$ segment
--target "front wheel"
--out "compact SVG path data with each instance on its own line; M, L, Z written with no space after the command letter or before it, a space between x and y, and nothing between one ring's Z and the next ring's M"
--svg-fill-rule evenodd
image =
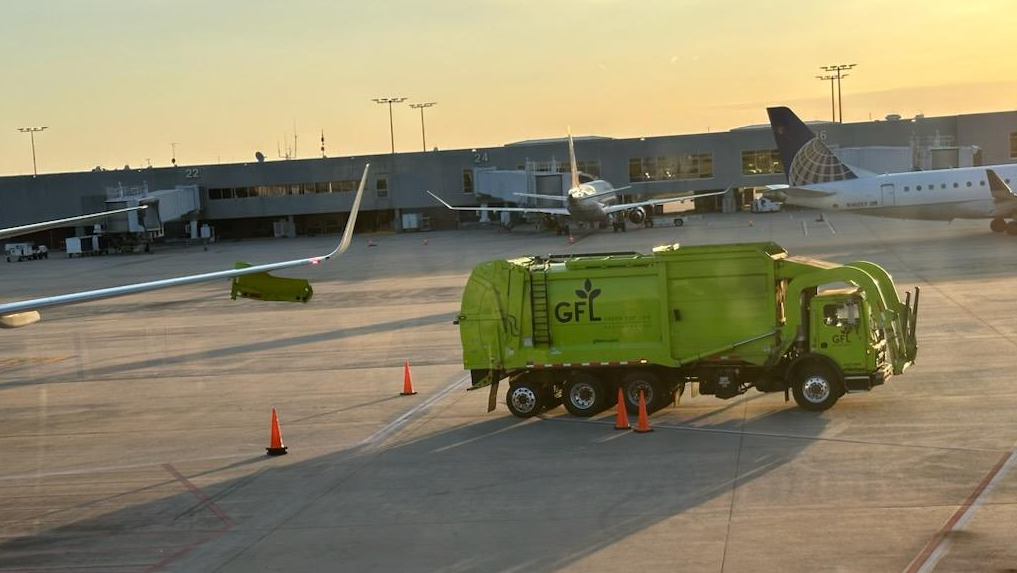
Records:
M797 369L792 385L792 393L798 406L808 411L824 411L833 406L844 392L843 388L839 379L829 367L821 364L807 364Z
M1006 221L1001 218L995 218L990 221L990 228L992 232L999 233L1006 231Z
M546 402L547 394L540 384L535 383L531 381L524 381L510 386L506 394L506 403L511 413L515 416L521 418L528 418L539 414L544 408Z

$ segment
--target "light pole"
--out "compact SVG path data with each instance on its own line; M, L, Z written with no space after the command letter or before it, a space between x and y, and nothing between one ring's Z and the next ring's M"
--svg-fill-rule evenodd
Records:
M388 104L389 109L390 123L391 152L395 154L394 143L394 128L392 110L392 103L401 103L408 98L402 97L386 97L384 98L373 98L373 101L380 104Z
M175 150L178 143L174 142L170 144L171 146L171 151L172 155L171 160L171 164L175 167L177 162L176 159L176 154Z
M437 102L425 102L421 103L413 103L409 104L411 108L420 109L421 121L422 141L423 151L427 152L426 139L426 134L424 124L424 109L433 106L437 104Z
M30 133L32 151L33 165L33 172L34 176L37 176L37 168L36 155L34 141L34 133L43 131L47 129L46 125L41 127L31 127L17 128L21 133Z
M820 68L828 72L836 72L838 106L840 118L840 122L843 123L843 115L841 91L841 79L850 74L842 74L841 71L851 69L858 64L840 64L838 65L821 66Z
M820 76L816 76L817 79L830 81L831 99L831 107L832 121L836 123L836 112L834 90L834 81L836 78L836 76L830 75L824 75Z

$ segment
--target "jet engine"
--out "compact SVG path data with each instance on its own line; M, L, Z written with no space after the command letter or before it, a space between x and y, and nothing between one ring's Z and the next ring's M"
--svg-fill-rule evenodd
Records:
M637 207L629 210L627 215L629 220L634 224L638 225L643 223L646 219L647 215L645 208L641 207Z

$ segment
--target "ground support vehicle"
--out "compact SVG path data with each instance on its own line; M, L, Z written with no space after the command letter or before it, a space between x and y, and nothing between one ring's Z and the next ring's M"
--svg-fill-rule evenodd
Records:
M73 237L65 239L65 246L68 259L76 255L80 257L106 254L108 250L106 237L99 235L88 235L90 236Z
M48 259L48 250L46 246L36 246L32 243L5 243L6 262L20 262L30 260Z
M753 199L751 203L751 212L756 213L760 213L779 212L781 209L781 203L764 197L758 197L760 198Z
M765 392L791 392L800 407L818 411L831 407L846 392L867 391L901 372L915 361L918 288L901 302L889 273L871 262L858 262L842 265L790 255L775 243L748 243L690 247L662 246L647 255L636 252L537 256L487 262L476 267L467 282L458 319L466 369L470 370L473 389L491 386L489 406L493 410L499 380L509 379L506 403L515 416L530 417L561 402L574 416L592 416L610 405L620 386L629 409L635 409L642 390L652 411L667 404L690 383L698 384L700 393L727 399L753 388Z

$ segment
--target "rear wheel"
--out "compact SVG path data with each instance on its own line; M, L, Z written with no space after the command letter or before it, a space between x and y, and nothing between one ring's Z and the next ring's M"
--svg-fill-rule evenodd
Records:
M542 386L532 381L525 380L511 385L506 394L506 403L511 413L516 416L522 418L528 418L539 414L543 409L546 402L547 394Z
M639 393L642 391L646 405L648 414L664 408L671 400L667 387L653 372L646 370L640 370L627 374L622 381L622 388L627 410L631 413L638 413Z
M675 218L674 221L674 225L675 227L679 227L683 226L684 222L685 221L681 218Z
M817 363L811 363L800 366L796 371L792 386L792 391L795 400L799 407L811 411L824 411L833 406L844 392L843 387L838 377L829 366Z
M608 405L608 385L603 381L587 373L581 373L573 377L564 387L564 405L571 415L582 417L590 417L602 411Z
M990 228L992 232L1000 233L1006 231L1006 221L1001 218L995 218L990 221Z

